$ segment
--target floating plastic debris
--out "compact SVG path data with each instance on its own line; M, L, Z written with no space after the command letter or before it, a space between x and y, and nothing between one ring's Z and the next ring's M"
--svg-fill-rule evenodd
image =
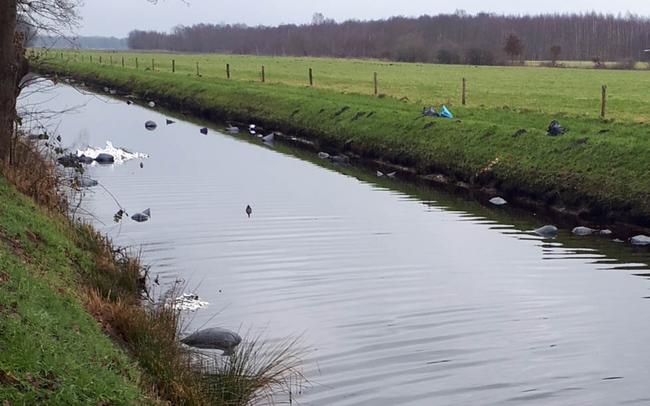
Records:
M209 302L201 301L198 295L194 294L186 293L174 299L168 299L166 305L172 307L176 309L181 310L195 311L209 306Z
M147 209L140 213L135 213L135 214L131 216L131 219L137 222L145 222L149 220L151 216L151 214L150 209Z
M153 121L149 120L145 122L145 128L150 131L152 131L156 129L157 128L157 124Z
M573 234L577 236L587 236L599 233L599 230L594 229L587 227L581 226L577 226L579 227L575 227L572 231L572 235Z
M241 343L242 339L237 333L223 328L216 327L197 331L181 340L182 343L191 347L203 349L211 349L222 350L225 357L233 354L235 348Z
M507 204L507 201L501 197L495 197L491 199L490 198L489 202L494 205L497 206L502 206Z
M545 238L554 238L556 237L558 233L558 228L555 226L551 225L547 225L533 231L533 233Z
M645 235L638 235L631 238L630 241L633 245L644 246L650 245L650 237L649 237Z
M102 148L96 147L89 147L84 150L77 150L77 156L79 157L83 156L95 159L101 154L107 154L113 156L115 164L121 164L132 159L144 159L149 157L149 155L143 153L131 152L125 149L114 147L111 141L106 141L106 147Z

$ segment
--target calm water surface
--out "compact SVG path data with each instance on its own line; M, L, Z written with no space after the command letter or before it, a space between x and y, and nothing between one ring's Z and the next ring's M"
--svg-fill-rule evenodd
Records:
M32 96L28 101L55 111L78 105L77 111L53 121L67 146L103 146L107 140L129 149L150 154L150 159L130 161L123 165L93 167L87 172L109 190L131 214L151 207L152 221L140 224L128 220L116 225L111 220L118 207L100 187L86 197L85 206L95 215L97 227L111 235L118 244L142 247L144 260L165 286L182 277L210 307L195 312L191 326L217 325L254 334L262 332L271 340L300 335L310 351L303 367L312 384L297 398L302 405L500 405L504 404L581 405L650 404L650 307L647 276L648 251L598 238L574 238L566 230L556 240L542 240L525 232L545 224L531 215L512 214L432 190L377 178L371 172L333 167L310 154L282 147L268 148L245 135L229 136L212 129L206 137L199 133L200 124L180 120L166 127L163 113L102 96L84 94L64 85ZM156 120L159 129L151 132L143 128L145 120ZM254 211L250 220L243 211L249 203Z

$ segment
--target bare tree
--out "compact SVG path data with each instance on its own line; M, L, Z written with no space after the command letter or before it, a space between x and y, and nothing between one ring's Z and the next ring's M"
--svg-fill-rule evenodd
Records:
M23 79L28 72L28 66L25 54L25 47L28 40L27 35L38 32L61 33L65 30L74 27L78 21L77 9L81 0L0 0L0 160L6 160L9 154L17 123L19 119L16 112L16 101L24 84Z
M555 45L550 48L551 62L553 66L556 66L562 52L562 47L558 45Z
M522 55L523 51L523 44L521 39L514 33L509 33L506 38L504 45L504 49L505 53L509 56L512 63Z

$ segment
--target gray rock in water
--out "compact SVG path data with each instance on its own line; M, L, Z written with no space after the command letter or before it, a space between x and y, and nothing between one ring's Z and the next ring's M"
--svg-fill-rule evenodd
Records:
M342 154L338 154L331 157L332 162L339 165L344 166L349 166L350 164L350 158L346 155Z
M77 177L75 180L79 187L86 188L93 187L98 185L98 181L90 178L88 177Z
M319 152L318 155L319 158L324 159L328 159L330 158L330 154L329 154L325 152Z
M633 245L637 245L642 246L650 245L650 237L649 237L645 235L638 235L631 238L630 241Z
M227 132L230 133L235 134L240 132L240 130L239 128L235 126L229 125L226 129Z
M94 160L93 158L88 157L84 155L82 155L78 157L79 162L83 164L92 164Z
M614 234L613 233L612 231L608 229L603 229L605 230L601 230L597 233L600 235L607 236Z
M145 128L150 131L152 131L156 129L157 128L157 124L153 121L150 120L145 122Z
M137 222L145 222L149 220L151 216L151 214L150 209L146 209L141 213L135 213L135 214L131 216L131 219Z
M507 204L507 201L501 197L495 197L489 200L489 202L493 205L498 206L502 206Z
M588 236L593 234L598 233L598 230L587 227L581 226L577 227L575 227L572 231L573 234L577 236Z
M153 101L150 101L148 104L148 105L150 108L154 108L156 105L157 104Z
M552 225L547 225L532 231L536 234L542 237L549 238L553 238L557 236L558 232L558 228Z
M80 158L75 155L71 154L69 154L58 158L57 160L60 165L67 168L80 168L81 166Z
M226 329L220 328L207 328L209 329L200 330L181 340L182 343L191 347L203 349L213 349L222 350L224 355L231 355L233 351L242 341L241 337L236 333Z
M95 159L95 161L101 164L111 164L115 162L115 160L113 156L109 154L105 153L100 153Z
M396 178L396 174L398 173L395 172L391 172L386 174L389 178L394 179Z

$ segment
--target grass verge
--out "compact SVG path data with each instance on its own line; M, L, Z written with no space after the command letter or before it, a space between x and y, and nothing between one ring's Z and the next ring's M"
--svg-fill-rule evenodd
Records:
M540 206L552 207L559 213L574 213L579 219L603 224L624 223L650 227L650 184L645 180L650 170L650 125L628 121L602 120L595 117L564 113L551 115L542 111L501 107L456 107L457 120L424 118L420 115L421 106L392 97L377 97L275 83L255 83L131 69L61 60L42 61L36 66L40 71L73 76L79 80L119 89L126 93L133 93L145 100L154 99L160 104L207 119L253 121L268 128L276 128L317 141L323 149L342 151L407 167L424 177L442 173L456 183L462 183L476 189L498 192L509 200L535 201ZM564 137L546 136L546 128L553 117L571 130Z

